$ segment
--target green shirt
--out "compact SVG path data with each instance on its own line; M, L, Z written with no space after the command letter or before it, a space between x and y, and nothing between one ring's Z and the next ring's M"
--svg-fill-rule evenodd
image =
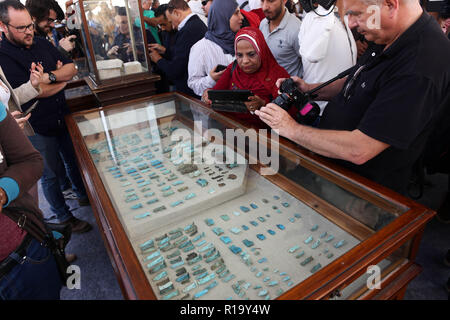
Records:
M150 26L146 23L145 24L145 28L149 30L158 44L161 44L158 33L158 29L156 27ZM154 18L155 16L154 11L152 10L144 10L143 13L144 16L148 18ZM136 26L140 27L141 23L140 18L136 18L135 23Z

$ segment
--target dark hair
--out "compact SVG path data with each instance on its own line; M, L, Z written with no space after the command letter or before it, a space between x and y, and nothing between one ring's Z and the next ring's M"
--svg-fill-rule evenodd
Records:
M165 16L166 9L167 11L168 9L168 5L166 4L162 4L164 5L161 5L154 11L155 15L155 17L159 17L163 15Z
M26 0L25 6L28 10L31 16L35 18L38 23L48 18L50 10L54 10L57 15L57 20L64 20L64 13L58 3L54 0Z
M127 16L126 9L125 7L118 7L117 10L117 15L122 16Z
M4 23L4 24L8 24L10 22L9 17L8 10L10 7L16 10L23 11L21 10L26 10L26 7L21 3L17 0L6 0L1 2L0 3L0 21Z
M175 8L176 9L184 11L188 10L190 8L186 1L182 0L170 0L170 2L166 5L168 5L168 9L171 14Z

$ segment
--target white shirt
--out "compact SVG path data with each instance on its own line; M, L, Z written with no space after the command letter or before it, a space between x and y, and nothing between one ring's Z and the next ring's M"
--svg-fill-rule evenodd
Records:
M205 38L203 38L192 46L189 57L188 68L188 82L187 80L188 87L192 89L196 95L201 96L205 90L213 87L217 83L209 75L210 71L216 68L219 64L227 66L235 59L231 54L225 54L222 48L216 43Z
M188 3L188 4L190 8L193 13L198 15L199 17L205 24L207 27L207 18L205 15L204 10L203 12L201 1L197 0L190 0Z
M10 91L4 83L0 80L0 103L1 101L6 108L7 109L9 109L9 107L8 103L11 96L11 92Z
M299 36L300 48L300 55L302 56L303 70L303 79L308 83L318 83L327 81L333 78L343 71L351 67L356 64L357 54L356 44L352 34L348 26L348 19L345 19L346 23L345 26L333 12L327 16L323 17L317 15L312 11L307 13L301 24ZM315 10L320 14L325 14L329 11L320 6ZM328 102L318 102L322 112Z

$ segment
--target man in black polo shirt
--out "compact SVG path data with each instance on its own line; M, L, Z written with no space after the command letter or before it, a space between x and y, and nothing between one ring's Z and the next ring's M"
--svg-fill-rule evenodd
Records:
M283 110L274 104L270 104L255 113L264 121L281 135L321 155L335 159L341 164L368 178L405 195L412 167L423 150L428 136L445 95L449 91L450 75L450 43L443 34L435 20L422 10L418 0L343 0L345 11L349 16L350 28L355 28L368 40L382 46L380 51L366 51L366 58L362 59L347 78L336 82L320 91L318 100L331 100L324 112L318 129L300 125ZM369 10L369 5L377 5L380 10L380 26L372 26L374 10ZM294 78L302 92L310 90L319 84L307 84L299 78Z
M77 219L73 216L65 202L58 180L59 177L65 174L63 165L59 153L66 159L66 168L74 190L81 202L87 202L86 192L76 162L72 143L65 124L64 116L69 113L63 90L69 80L77 73L72 61L66 58L47 40L34 36L34 25L30 15L26 9L19 1L11 0L0 1L0 26L4 32L4 36L0 44L0 63L7 78L13 88L17 87L28 80L30 74L29 67L33 61L42 63L44 70L45 83L41 84L42 92L38 99L39 103L32 113L29 120L36 134L29 137L34 147L40 152L44 159L44 170L41 183L44 194L50 206L51 212L44 212L47 221L53 223L70 223L74 232L87 232L91 227L87 222ZM24 110L34 103L34 99L23 106Z

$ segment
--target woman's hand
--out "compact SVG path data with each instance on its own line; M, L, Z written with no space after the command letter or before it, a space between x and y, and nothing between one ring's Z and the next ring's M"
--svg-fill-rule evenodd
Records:
M216 68L212 69L214 70L211 70L209 74L212 79L217 82L226 70L225 68L224 70L217 72L215 72Z
M254 95L256 96L251 96L247 99L250 101L246 102L245 103L245 104L247 108L250 112L252 114L254 114L254 112L264 106L266 103L263 99L258 96Z
M208 92L210 89L208 89L204 91L202 97L202 99L201 100L209 105L213 104L212 103L212 102L210 99L209 101Z
M13 111L11 114L15 119L20 128L23 130L24 128L25 123L28 121L31 116L31 113L30 113L25 117L21 117L22 113L18 111Z
M35 89L38 89L41 83L44 83L44 73L43 66L39 63L37 64L33 62L31 65L30 72L30 81L32 85Z

